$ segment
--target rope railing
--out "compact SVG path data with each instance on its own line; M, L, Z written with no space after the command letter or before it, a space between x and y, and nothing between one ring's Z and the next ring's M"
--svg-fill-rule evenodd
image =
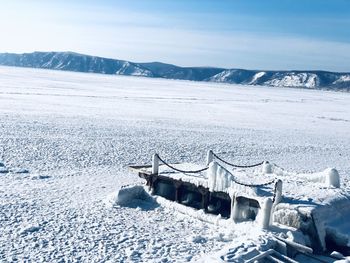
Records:
M200 173L208 169L210 167L208 166L207 166L201 169L195 170L183 170L176 168L165 161L158 155L157 156L159 160L160 161L165 165L171 169L172 169L178 172L185 173Z
M239 165L233 164L227 161L226 161L213 152L212 151L213 156L220 161L230 166L237 168L251 168L259 166L263 164L264 163L262 160L262 162L251 165Z
M176 168L168 163L164 160L158 155L157 154L158 159L165 165L171 169L172 169L178 172L187 173L199 173L204 171L208 169L210 167L208 166L207 166L201 169L195 170L183 170ZM212 151L213 157L214 157L220 161L230 166L237 168L251 168L259 166L263 164L265 162L256 163L258 164L248 165L241 165L233 164L227 161L226 161L213 152Z
M273 179L267 182L260 184L251 184L245 183L238 181L232 173L228 171L231 175L233 179L233 182L239 185L241 185L247 187L255 188L256 187L263 187L272 184L274 184L273 195L272 202L274 203L276 198L277 190L277 185L278 181L277 179Z
M273 199L272 200L274 204L275 202L277 191L277 186L278 182L276 179L274 186Z
M272 201L275 202L277 190L277 186L278 180L275 179L275 178L271 180L264 183L258 184L251 184L242 182L236 179L236 177L229 171L227 171L232 177L233 182L237 184L242 186L254 188L259 187L263 187L272 184L274 184L273 197ZM163 159L157 154L156 155L158 159L158 160L171 169L181 173L190 173L194 174L196 173L200 173L209 169L209 166L196 170L185 170L179 169L170 164ZM245 168L249 168L258 166L264 163L262 161L261 163L253 165L245 166L238 165L234 165L234 167ZM223 162L229 165L233 166L233 165L223 160L214 153L213 152L213 156Z
M171 165L164 160L158 155L157 156L159 160L160 161L169 168L174 170L178 172L185 173L199 173L205 171L209 169L209 166L196 170L182 170L175 167ZM275 182L275 179L269 181L261 184L254 184L244 183L237 180L233 174L229 171L227 171L232 177L234 182L237 184L248 187L261 187L269 185Z
M237 184L248 187L261 187L269 185L275 183L276 179L273 179L267 182L259 184L250 184L241 182L237 180L233 174L229 171L226 171L232 176L233 180L233 182L235 182Z

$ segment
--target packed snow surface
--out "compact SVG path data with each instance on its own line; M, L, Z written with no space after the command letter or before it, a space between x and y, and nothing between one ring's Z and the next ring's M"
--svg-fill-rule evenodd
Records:
M269 88L128 77L0 67L0 161L1 165L0 186L0 261L9 262L30 260L34 262L108 262L150 262L195 261L207 254L210 261L235 259L240 252L255 246L258 239L264 244L269 242L260 230L254 230L254 223L246 222L230 228L205 222L179 212L166 205L160 205L150 202L136 202L128 206L106 205L106 200L123 185L142 181L126 169L129 164L151 163L151 155L156 152L170 162L192 162L205 165L206 150L210 149L231 161L241 164L249 164L267 160L296 173L306 173L322 171L329 167L334 167L339 171L341 188L349 190L350 161L350 93L309 90ZM298 182L299 199L310 203L308 192L314 190Z

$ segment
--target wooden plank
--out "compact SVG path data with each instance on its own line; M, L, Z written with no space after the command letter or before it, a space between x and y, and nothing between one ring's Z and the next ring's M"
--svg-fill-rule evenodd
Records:
M274 255L276 255L284 260L283 262L295 263L299 263L298 262L285 255L282 254L276 251L275 250Z
M137 173L142 172L147 172L147 169L149 169L153 166L151 165L131 165L129 166L128 167L131 172L133 172Z
M270 249L266 251L261 253L258 255L246 261L246 263L253 263L262 259L274 253L275 251L272 249Z
M289 240L279 237L275 235L274 236L275 238L283 242L292 247L296 250L303 253L309 254L313 254L313 249L311 248Z
M151 174L152 166L151 164L145 164L141 165L129 165L128 168L131 172L133 172L137 173L142 172ZM170 165L172 165L172 166L176 167L179 163L175 163ZM159 164L159 166L164 166L164 164Z
M286 263L286 262L277 258L272 255L269 255L265 257L271 262L278 263Z

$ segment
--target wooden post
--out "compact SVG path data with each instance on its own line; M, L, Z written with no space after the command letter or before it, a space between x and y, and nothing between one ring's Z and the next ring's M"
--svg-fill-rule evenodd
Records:
M204 191L206 192L201 193L202 197L202 204L201 202L202 210L203 208L206 213L208 211L209 195L209 191Z
M175 181L175 186L176 190L175 195L175 200L178 204L180 201L180 199L179 190L182 184L182 182Z
M208 150L207 155L207 165L209 165L213 160L214 159L213 152L212 150Z
M152 176L151 179L151 188L150 186L151 190L151 194L154 195L155 193L155 187L154 187L157 180L157 178Z
M152 158L152 174L158 174L159 170L159 161L158 154L154 154Z

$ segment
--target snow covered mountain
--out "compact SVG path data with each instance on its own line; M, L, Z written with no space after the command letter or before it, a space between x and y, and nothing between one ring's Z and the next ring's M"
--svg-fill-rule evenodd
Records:
M71 52L33 52L35 53L16 54L6 53L0 54L0 65L24 67L28 67L49 69L82 72L86 72L108 74L128 75L139 76L154 77L153 73L140 65L126 61L110 59L100 57L84 55Z
M350 73L337 73L321 71L259 71L236 69L230 69L222 71L218 74L207 79L209 81L239 84L254 85L260 85L280 87L290 87L313 88L324 88L331 89L350 90Z
M350 73L338 73L322 71L263 71L239 69L230 69L207 67L182 67L158 62L144 63L135 63L127 61L111 59L86 55L70 52L35 52L33 53L18 54L4 53L0 54L0 65L11 66L41 68L72 71L136 76L153 77L199 81L205 81L227 83L251 85L260 85L280 87L320 88L324 89L345 90L350 91Z
M152 62L150 63L141 63L139 64L150 70L156 75L163 78L172 79L192 80L197 81L203 81L209 78L207 76L213 76L225 70L225 69L221 68L203 67L181 67L169 64L162 63L158 62Z

